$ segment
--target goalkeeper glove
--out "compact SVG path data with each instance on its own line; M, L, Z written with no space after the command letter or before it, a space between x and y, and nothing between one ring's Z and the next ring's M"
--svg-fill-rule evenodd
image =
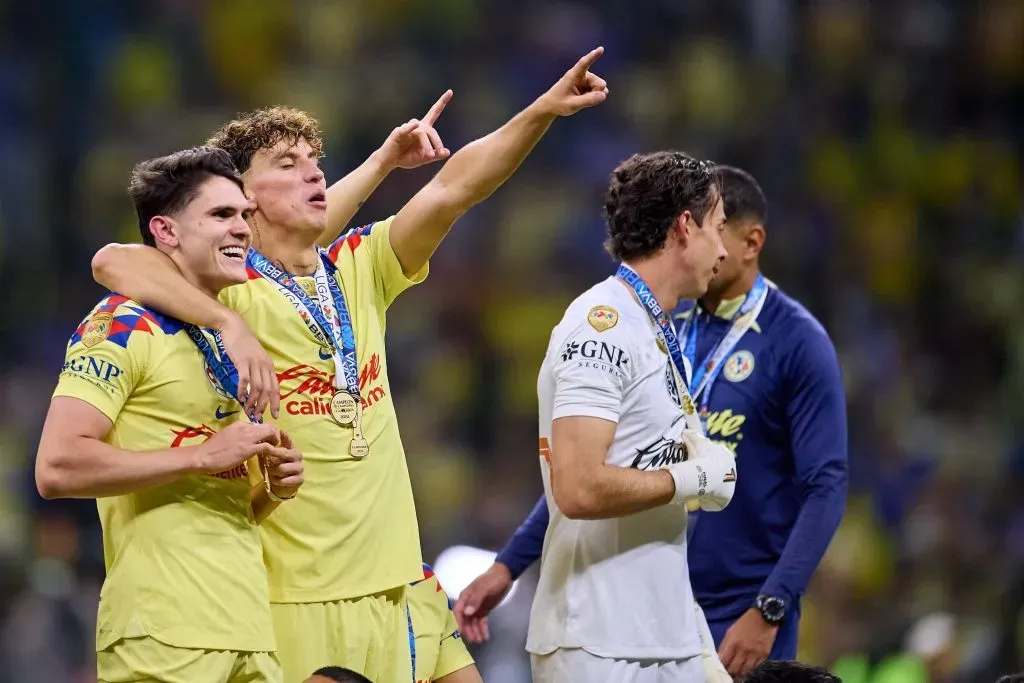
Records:
M688 456L686 461L672 464L667 468L672 476L676 487L672 502L676 504L684 505L689 501L697 501L703 511L719 511L725 508L731 500L734 493L737 478L735 457L729 449L708 439L698 432L687 429L679 433L680 440L686 449Z

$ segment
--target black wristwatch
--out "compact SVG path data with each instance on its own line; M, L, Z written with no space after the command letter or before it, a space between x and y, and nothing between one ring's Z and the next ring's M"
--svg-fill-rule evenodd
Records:
M785 602L781 599L770 595L762 594L757 597L754 605L764 620L771 625L779 625L785 617L786 611L786 607Z

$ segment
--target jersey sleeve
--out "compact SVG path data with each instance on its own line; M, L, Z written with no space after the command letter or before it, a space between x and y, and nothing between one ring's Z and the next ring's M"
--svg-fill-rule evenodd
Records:
M429 274L429 263L411 278L406 276L391 243L390 233L394 215L384 220L345 232L326 250L331 261L337 265L345 249L350 249L354 256L358 250L365 250L371 265L375 287L385 306L390 306L400 293L414 285L421 283Z
M580 314L580 321L548 351L554 379L554 389L552 419L574 416L588 416L618 422L625 390L633 378L633 365L637 358L636 347L614 307L599 305L593 307L585 314ZM611 327L607 327L610 320L615 320Z
M453 612L447 608L444 627L442 631L438 654L433 675L431 680L438 680L454 672L458 671L475 663L467 649L460 633ZM445 596L444 592L440 591L440 595Z
M835 534L844 513L848 481L846 399L841 371L835 348L823 329L815 323L801 326L784 365L784 382L788 392L787 410L795 469L794 475L801 501L799 514L778 562L762 588L762 592L782 598L791 604L803 593Z
M133 334L131 329L123 330L125 315L122 308L111 304L102 302L81 324L69 341L62 370L53 396L65 396L79 399L95 407L113 422L117 419L124 405L144 376L150 345L145 333Z

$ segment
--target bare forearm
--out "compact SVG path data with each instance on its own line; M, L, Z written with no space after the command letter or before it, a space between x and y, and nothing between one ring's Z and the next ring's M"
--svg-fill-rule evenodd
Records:
M36 471L37 485L43 498L96 498L127 494L172 482L184 476L201 472L198 447L191 447L139 452L126 451L92 438L80 437L52 449L44 442L40 444L40 451L49 450L54 454L39 460Z
M395 167L384 164L379 151L371 155L363 164L335 183L327 191L327 228L317 241L318 245L326 248L337 238L352 219L363 204Z
M179 271L171 259L156 249L145 245L108 244L93 257L92 266L94 279L101 285L172 317L204 327L222 329L236 314L190 283Z
M655 508L670 503L675 492L675 485L670 474L666 470L644 471L602 465L580 476L567 476L557 477L552 472L552 487L556 503L566 516L575 519L603 519L621 517Z
M512 175L548 129L555 117L537 101L496 131L471 143L452 156L438 174L398 212L391 226L391 244L406 275L411 276L422 269L457 219L475 205L485 200Z
M454 155L441 170L432 182L450 189L450 196L453 207L463 212L487 198L512 175L544 135L556 117L545 109L538 99L496 131L469 144Z

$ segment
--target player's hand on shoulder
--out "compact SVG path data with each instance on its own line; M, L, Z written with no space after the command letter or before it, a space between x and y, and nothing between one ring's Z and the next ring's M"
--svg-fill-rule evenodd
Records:
M451 153L444 145L434 125L453 95L453 90L447 90L434 104L421 119L413 119L394 129L377 152L381 165L388 169L399 168L410 169L448 158Z
M275 426L267 424L256 424L240 419L214 435L197 448L198 469L205 473L214 474L232 469L254 456L261 456L270 453L272 449L280 443L280 432Z
M296 449L288 434L281 430L280 435L280 445L271 449L264 457L267 464L267 473L271 489L276 496L283 499L293 498L297 493L299 488L304 483L304 466L302 453Z
M262 417L268 407L275 418L279 416L279 406L280 398L277 376L271 358L241 317L234 313L220 329L221 337L228 355L238 372L239 400L247 414Z
M598 47L582 57L573 67L540 98L539 103L547 113L559 116L568 116L601 103L607 98L608 88L605 80L590 72L590 68L604 52L604 47Z
M480 643L489 640L488 615L504 598L512 588L513 581L509 568L500 562L495 562L489 569L474 580L461 592L453 610L460 632L469 642Z

